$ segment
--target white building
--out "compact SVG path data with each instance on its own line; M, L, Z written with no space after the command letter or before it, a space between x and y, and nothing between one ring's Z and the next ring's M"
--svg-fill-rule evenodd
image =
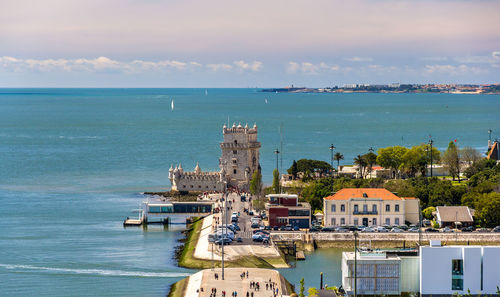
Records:
M364 252L362 251L357 253L357 262L356 281L354 277L354 268L355 256L354 252L342 252L342 285L348 295L354 295L354 287L356 282L357 295L399 295L402 293L418 293L419 287L419 276L418 272L419 258L413 253L393 251L380 251Z
M497 295L497 286L500 286L500 246L441 246L439 241L431 242L431 246L420 247L420 290L421 296L450 296L454 294L458 294L462 295L467 294L469 290L472 295L479 295L492 294Z

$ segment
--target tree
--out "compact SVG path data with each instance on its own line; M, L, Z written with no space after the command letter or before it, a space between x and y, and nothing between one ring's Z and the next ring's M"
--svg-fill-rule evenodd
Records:
M262 176L260 168L257 170L253 172L252 177L250 184L250 190L251 194L252 194L258 198L260 197L262 190Z
M297 162L294 160L292 165L289 170L288 168L288 173L292 175L294 179L297 179L298 167Z
M358 167L359 172L362 178L364 178L364 174L365 168L367 165L367 163L365 159L360 155L356 155L358 156L354 158L354 163L359 166Z
M431 206L426 208L422 211L422 216L423 214L424 218L429 219L429 220L433 218L432 213L436 211L436 208Z
M471 147L464 147L461 151L461 155L462 157L464 162L465 162L470 166L475 163L479 161L482 158L481 155L478 150L475 149Z
M299 283L300 283L299 293L299 297L305 297L304 292L304 278L302 278Z
M324 175L332 170L332 168L330 164L324 161L316 160L305 159L301 159L297 161L297 168L298 172L300 172L304 173L308 172L311 174L317 172L321 175L320 176ZM288 170L291 175L293 164L292 165Z
M308 297L317 297L319 293L319 292L316 288L312 287L311 286L308 290Z
M278 169L274 169L273 172L273 179L272 188L275 194L280 193L280 184L279 177L280 175Z
M370 174L372 170L373 166L376 162L377 156L376 154L370 151L370 152L362 156L364 159L366 164L366 169L365 171L366 175Z
M379 165L385 168L390 168L394 170L399 174L400 167L403 162L403 157L405 153L406 153L408 149L404 147L398 146L394 146L392 147L382 148L377 151L378 155L376 161Z
M339 168L339 164L341 160L344 160L344 155L339 152L336 152L334 156L334 160L337 161L337 169Z
M444 152L443 156L443 160L442 160L446 168L448 169L449 173L453 178L454 181L457 176L459 181L460 181L459 175L460 173L460 156L459 151L454 141L451 141L448 146L447 150Z

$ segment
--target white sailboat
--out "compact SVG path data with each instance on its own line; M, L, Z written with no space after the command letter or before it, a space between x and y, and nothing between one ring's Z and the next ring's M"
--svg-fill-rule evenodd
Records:
M174 101L172 98L171 105L171 109L173 112L174 108Z
M267 105L268 103L268 101L266 97L265 102Z

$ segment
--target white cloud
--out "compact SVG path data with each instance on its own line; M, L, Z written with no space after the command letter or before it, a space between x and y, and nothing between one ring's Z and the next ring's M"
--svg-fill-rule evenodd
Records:
M146 61L142 60L134 60L125 62L113 60L103 56L93 59L82 58L72 59L20 59L8 56L0 57L0 69L17 72L26 72L30 71L45 72L61 71L66 72L112 72L135 73L151 71L167 72L170 71L191 71L200 70L204 68L213 71L229 71L234 70L259 72L263 67L263 63L259 61L255 61L248 63L242 60L233 62L233 65L221 63L219 64L208 64L204 65L195 61L186 62L174 60Z
M216 72L221 70L224 71L229 71L234 68L231 65L227 64L207 64L206 67L212 71Z
M500 51L495 51L493 52L492 53L492 57L496 59L499 59L500 61Z
M429 61L438 62L447 61L448 59L447 57L437 56L434 56L430 57L424 57L419 60L425 61Z
M255 61L251 63L246 63L245 61L241 60L240 61L236 61L233 63L238 69L243 70L249 70L255 72L257 72L261 70L263 66L263 63L258 61Z
M321 72L330 71L339 71L341 68L337 65L329 65L323 62L316 64L308 62L300 62L302 63L294 62L292 61L287 64L286 68L286 72L290 74L295 74L299 72L302 74L311 75L317 75L321 73Z
M352 57L348 58L344 58L344 60L351 62L368 62L373 61L373 59L369 57Z
M450 75L456 75L477 74L483 73L488 70L481 69L480 67L474 67L468 66L464 64L462 64L457 66L455 65L425 65L424 70L425 74L444 73Z

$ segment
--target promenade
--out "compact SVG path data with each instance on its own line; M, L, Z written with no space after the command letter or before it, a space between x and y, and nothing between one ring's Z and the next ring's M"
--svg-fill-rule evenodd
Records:
M267 297L288 296L288 292L284 280L281 276L278 271L269 269L253 268L226 268L224 272L224 280L222 280L222 270L219 268L213 270L209 269L203 270L189 277L187 288L184 295L186 297L208 297L223 296L224 291L226 297L233 297L235 291L238 296L245 297Z

